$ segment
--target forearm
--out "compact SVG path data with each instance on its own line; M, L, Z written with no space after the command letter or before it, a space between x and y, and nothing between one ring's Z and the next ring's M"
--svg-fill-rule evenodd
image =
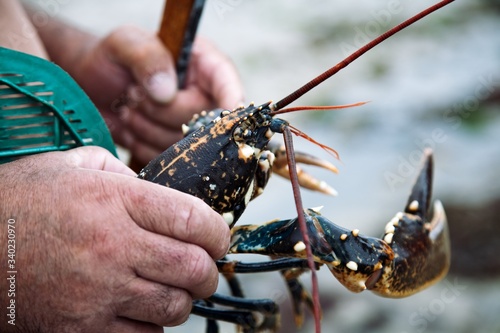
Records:
M25 4L25 8L29 16L37 30L40 37L45 46L50 59L57 64L73 75L77 64L85 53L97 42L98 38L91 34L83 31L72 25L57 18L48 15L44 15L43 24L36 22L36 18L40 16L41 13L45 13L43 9Z
M19 2L15 0L7 0L9 1L0 0L0 46L35 55L43 58L47 58L47 54L37 34L36 30L31 23L28 16Z

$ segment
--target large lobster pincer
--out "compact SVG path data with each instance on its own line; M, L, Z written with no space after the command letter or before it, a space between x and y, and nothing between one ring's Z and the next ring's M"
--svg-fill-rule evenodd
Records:
M382 239L365 236L357 229L349 230L335 224L319 213L317 209L308 209L304 212L308 229L309 238L315 262L326 265L337 279L352 292L360 292L364 290L371 290L382 296L391 297L405 297L413 294L442 278L448 269L450 260L450 250L446 217L440 201L435 202L432 218L428 222L427 217L430 209L432 186L432 157L430 151L426 151L423 165L403 213L399 212L387 223ZM286 257L305 258L302 235L299 228L297 218L286 220L276 220L263 225L248 225L238 226L232 229L232 239L229 253L251 253L262 254L281 258Z

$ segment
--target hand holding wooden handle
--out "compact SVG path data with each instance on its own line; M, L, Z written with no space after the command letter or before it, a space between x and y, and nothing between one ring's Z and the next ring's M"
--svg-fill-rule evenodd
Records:
M204 6L205 0L168 0L165 4L163 15L158 36L167 48L172 54L176 68L176 72L178 79L178 85L181 89L184 87L191 49L202 12ZM129 166L135 171L138 172L145 166L132 156Z

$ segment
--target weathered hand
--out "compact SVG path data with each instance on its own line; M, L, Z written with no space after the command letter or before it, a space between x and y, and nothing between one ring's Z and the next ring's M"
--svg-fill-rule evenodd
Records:
M7 237L7 221L14 218L16 229L16 326L9 325L5 319L0 321L0 332L164 332L160 326L178 325L186 320L191 308L192 299L206 297L215 291L219 276L213 259L223 257L229 244L229 229L220 216L213 211L199 199L168 188L134 178L133 172L101 148L86 147L64 152L42 154L0 166L0 236L3 244ZM6 309L6 278L1 278L1 308ZM0 254L0 270L7 272L6 248L2 248Z
M175 70L171 55L155 35L135 27L123 27L116 30L83 53L80 60L76 62L72 74L100 109L107 121L116 141L130 150L135 157L144 165L172 144L181 138L181 125L189 120L194 113L217 107L233 108L244 99L241 84L232 63L211 44L207 40L197 39L194 44L185 89L178 91Z

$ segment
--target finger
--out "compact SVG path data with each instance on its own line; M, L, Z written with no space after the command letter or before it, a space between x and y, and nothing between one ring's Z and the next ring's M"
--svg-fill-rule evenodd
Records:
M122 174L130 176L136 176L136 173L134 172L122 162L105 149L97 146L86 146L84 147L80 147L64 152L67 162L74 166L85 169L99 170Z
M198 113L204 110L210 110L216 107L216 105L209 95L205 94L198 86L191 84L184 89L179 91L174 99L167 105L159 105L146 100L141 103L140 107L143 112L144 116L152 121L157 122L172 129L176 129L180 131L182 124L186 124L191 118L194 113Z
M132 109L127 120L127 127L131 132L135 134L137 140L141 141L143 143L155 148L161 152L182 138L180 127L175 129L159 125L158 122L154 122L147 118L140 112ZM169 115L171 119L173 115Z
M116 108L112 110L101 109L100 112L111 134L113 139L115 139L119 133L124 129L124 123L123 119L127 116L128 112L127 107L123 105Z
M216 290L218 282L218 270L213 259L201 247L171 238L151 233L146 231L142 231L137 233L136 245L129 252L130 263L138 276L142 277L148 280L186 290L195 298L206 298L213 294Z
M115 143L116 144L128 149L128 145L124 140L123 134L126 130L126 126L124 123L124 118L126 118L131 111L125 106L120 106L116 112L101 111L101 115L102 115L107 125L110 132Z
M126 139L127 145L133 158L143 166L146 166L149 162L162 153L163 150L153 147L141 141L133 136L129 130L124 130L122 134L125 139Z
M144 88L151 98L160 103L165 103L173 99L177 91L177 81L174 62L170 53L161 42L156 35L133 26L126 26L118 29L111 33L104 41L104 46L112 61L128 69L132 72L134 79Z
M194 43L192 57L193 66L196 66L198 71L196 80L208 94L213 97L217 107L222 107L231 110L241 104L244 98L243 89L240 79L231 61L211 43L202 38L198 38Z
M131 218L141 227L149 231L172 237L179 240L198 245L204 249L214 258L218 259L225 255L229 245L229 228L220 215L198 198L166 187L137 179L126 182L129 186L120 193L124 204Z
M129 294L126 300L119 304L116 304L117 308L117 315L123 318L136 321L151 323L160 326L175 326L184 323L187 319L190 313L192 306L192 297L184 290L178 288L174 288L138 278L131 281L127 286Z
M118 317L106 327L105 332L112 333L164 333L163 327L154 324L133 320L128 318Z

